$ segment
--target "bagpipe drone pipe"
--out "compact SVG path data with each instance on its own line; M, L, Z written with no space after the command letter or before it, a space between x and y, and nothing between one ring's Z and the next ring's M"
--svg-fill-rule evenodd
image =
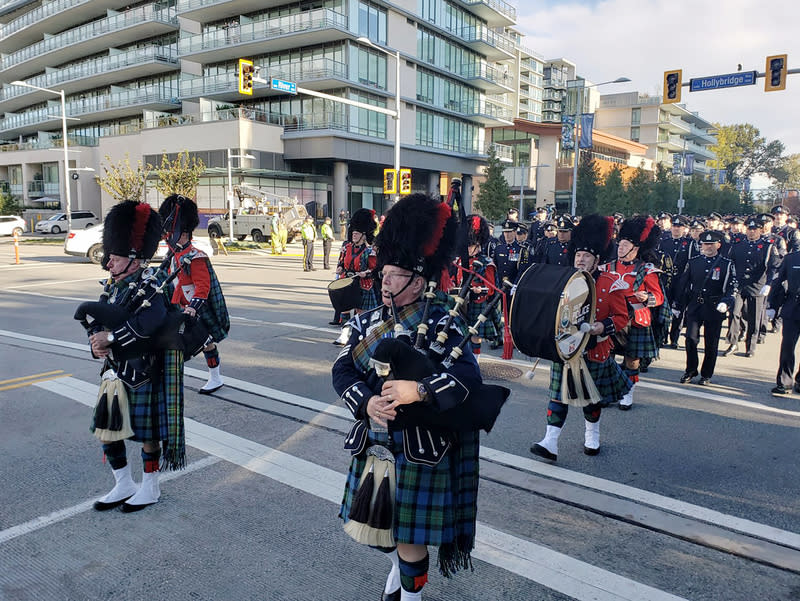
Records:
M159 350L181 350L187 358L201 352L209 337L208 331L199 319L172 308L169 297L165 299L164 294L169 294L171 282L179 275L182 264L159 285L158 280L166 273L174 254L170 251L155 272L144 270L138 280L130 283L116 302L110 304L109 299L112 282L110 277L99 300L82 302L76 310L74 316L86 330L89 336L102 330L115 330L133 316L156 302L163 302L168 308L165 320L159 327L155 337L135 340L133 343L114 349L114 359L123 361ZM184 263L190 262L190 258L184 257Z
M426 290L423 316L416 333L416 340L412 344L411 335L398 324L394 304L391 309L395 320L395 337L383 339L378 345L370 361L378 374L384 381L390 379L419 381L447 370L462 356L471 336L476 335L480 323L487 319L511 284L505 281L502 291L488 283L496 292L475 322L457 345L453 346L447 356L445 346L452 323L460 314L460 307L465 303L473 278L478 277L473 271L465 270L466 274L458 294L455 298L455 306L449 310L446 324L437 334L436 340L426 348L428 326L427 322L431 305L436 295L437 281L430 281ZM393 424L400 427L413 426L437 427L455 431L483 430L489 433L511 391L507 387L482 383L479 387L470 391L463 403L453 408L441 411L427 401L400 406ZM432 387L435 394L435 383Z

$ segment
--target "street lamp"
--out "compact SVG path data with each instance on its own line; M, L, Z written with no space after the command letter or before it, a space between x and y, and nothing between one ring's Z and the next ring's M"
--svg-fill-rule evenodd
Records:
M61 108L62 129L64 158L64 175L65 197L65 208L67 217L68 233L71 229L71 197L69 175L69 155L67 133L67 120L65 104L65 93L63 89L58 91L33 85L22 81L11 81L11 85L21 86L46 92L60 96Z
M253 159L257 158L249 154L241 155L235 155L231 153L231 149L229 147L227 151L228 187L229 219L229 225L230 243L233 243L235 238L234 234L233 217L233 195L232 172L231 160L235 158L242 159Z
M575 154L573 170L572 195L571 214L575 217L577 208L576 194L577 192L577 172L580 153L578 132L579 118L581 114L583 94L586 88L597 87L602 85L629 82L632 81L626 77L620 77L614 80L585 86L585 80L572 80L582 82L580 86L573 86L577 91L577 97L574 130L574 148Z
M395 197L395 202L399 200L400 154L400 53L399 49L393 53L375 44L366 37L359 37L356 41L362 44L367 45L383 53L388 56L394 56L396 60L395 107L395 115L394 113L395 124L394 164L396 183L398 187L398 192Z

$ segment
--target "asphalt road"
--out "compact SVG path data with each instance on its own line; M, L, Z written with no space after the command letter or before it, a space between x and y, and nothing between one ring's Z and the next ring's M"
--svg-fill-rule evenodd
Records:
M12 245L0 243L0 448L0 599L159 599L378 600L389 562L373 551L355 544L343 532L337 515L348 459L341 445L350 421L330 385L330 367L337 353L325 287L332 274L321 269L304 274L298 245L294 257L234 254L213 258L232 316L231 337L221 345L222 370L228 384L211 398L196 394L204 382L205 362L194 358L186 369L186 408L189 469L163 476L161 502L137 514L95 513L90 504L110 489L112 477L87 426L97 390L99 362L90 358L82 328L71 317L78 302L99 296L101 269L83 260L62 255L60 246L23 244L21 265L14 265ZM531 380L523 376L531 362L517 353L511 362L483 356L483 377L503 382L514 391L491 434L483 436L475 569L446 580L432 570L424 598L431 601L486 599L800 600L800 503L798 499L799 396L771 397L780 335L771 334L753 357L720 358L712 387L677 384L684 362L683 351L666 350L637 387L632 411L605 410L601 422L601 453L594 458L582 454L583 430L580 412L573 410L561 437L558 464L536 460L527 450L544 433L548 366L541 362ZM128 445L133 471L140 472L137 445Z

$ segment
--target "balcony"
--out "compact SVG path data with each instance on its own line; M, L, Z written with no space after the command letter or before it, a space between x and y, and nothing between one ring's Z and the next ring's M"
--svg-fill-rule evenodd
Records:
M99 87L120 82L177 70L179 66L176 50L168 47L152 46L114 54L52 71L25 81L30 84L45 88L56 89L63 89L68 95L92 87ZM4 112L12 112L40 102L52 99L52 95L46 92L20 86L6 85L0 92L0 109Z
M27 182L27 195L29 199L40 198L47 196L53 196L58 197L60 194L60 186L58 182L46 182L39 180L36 180Z
M465 27L457 34L470 48L492 60L502 60L514 57L515 53L515 42L509 37L494 31L483 25L477 26Z
M696 156L698 160L714 160L718 157L716 155L709 147L700 145L690 141L687 141L686 148L687 152L693 152Z
M247 14L285 4L285 0L177 0L177 10L179 15L198 22L207 23L230 17L237 17L243 14Z
M513 125L513 112L511 109L488 102L484 100L478 100L473 102L464 102L460 103L450 102L446 103L444 108L455 112L462 116L487 126L509 125Z
M490 148L494 148L496 156L501 162L506 163L513 163L513 150L512 146L503 144L494 143L487 146L487 155Z
M164 111L179 108L181 104L178 98L178 91L164 86L150 86L144 88L117 90L104 95L69 101L66 105L67 115L73 117L84 116L84 121L94 121L111 120L142 113L146 109ZM56 102L52 102L50 107L18 114L7 113L4 119L0 120L0 134L26 135L42 130L61 128L60 106Z
M314 60L291 63L262 68L260 77L267 80L273 77L296 82L309 89L323 90L340 87L347 82L347 64L328 59L314 59ZM203 97L212 97L218 100L233 101L241 101L241 96L238 92L238 79L235 72L208 77L197 77L181 81L181 95L183 99ZM271 90L268 84L254 82L254 97L278 96L286 93Z
M514 90L514 78L506 71L483 62L464 65L461 71L461 77L466 80L469 80L472 85L490 93L502 93Z
M486 21L489 26L494 27L502 27L515 25L517 16L516 8L508 4L502 0L460 0L460 3L464 6L471 12Z
M716 135L712 134L709 130L705 130L697 127L694 125L690 125L690 133L688 137L708 144L715 145L717 144L717 140Z
M125 0L55 0L39 6L0 26L0 52L6 52L35 43L54 31L62 31L71 27L75 27L92 19L106 15L106 11L122 8L131 3Z
M684 150L684 139L678 136L659 134L657 144L659 148L663 148L673 152L680 152Z
M136 8L92 22L47 38L11 54L3 56L0 62L0 70L3 80L7 81L24 78L41 71L55 62L64 63L106 50L110 47L124 45L140 39L166 33L177 30L178 24L175 9L159 8L155 4Z
M222 29L213 30L183 38L179 42L179 57L202 63L230 60L243 56L262 54L314 44L321 44L355 37L348 29L348 21L345 15L329 9L319 9L297 14L262 21L256 21Z
M660 118L659 123L659 128L668 130L672 134L685 134L690 133L691 129L689 124L679 119L669 115L667 118Z

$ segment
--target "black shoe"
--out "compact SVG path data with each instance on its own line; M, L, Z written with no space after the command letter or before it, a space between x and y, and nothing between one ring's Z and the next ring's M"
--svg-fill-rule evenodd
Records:
M124 513L132 513L140 511L151 505L155 504L156 502L151 503L147 503L140 505L131 505L127 503L123 503L120 507L120 511Z
M721 356L726 357L731 354L737 351L738 349L738 345L734 343L734 344L729 345L728 348L721 353Z
M337 346L343 346L346 344L338 340L335 340L331 343Z
M697 384L701 386L706 386L710 384L711 384L711 378L702 377L698 380Z
M334 326L341 326L342 324L341 322L335 321L331 321L327 324Z
M502 347L503 346L501 340L500 342L496 341L492 341L490 344L490 348L491 350L495 350Z
M530 452L535 455L549 460L556 461L557 459L557 455L552 453L544 447L537 443L530 447Z
M760 335L757 339L756 343L759 344L764 344L765 340L765 337L761 336Z
M789 394L790 391L782 385L779 384L770 390L771 394L776 395L785 395ZM793 388L797 389L797 385Z
M106 511L118 507L122 505L129 499L134 495L130 495L132 496L112 502L103 502L98 500L93 504L93 508L97 511Z
M695 372L685 372L680 379L680 383L691 383L691 380L698 375L698 372L694 371Z
M678 348L678 344L676 343L670 343L663 346L665 347L663 348L676 350Z
M796 384L793 387L793 391L796 393L800 394L800 385Z
M401 601L401 590L399 587L397 590L391 593L382 593L381 597L381 601Z
M747 350L744 356L750 358L755 356L753 355L755 354L753 350Z

